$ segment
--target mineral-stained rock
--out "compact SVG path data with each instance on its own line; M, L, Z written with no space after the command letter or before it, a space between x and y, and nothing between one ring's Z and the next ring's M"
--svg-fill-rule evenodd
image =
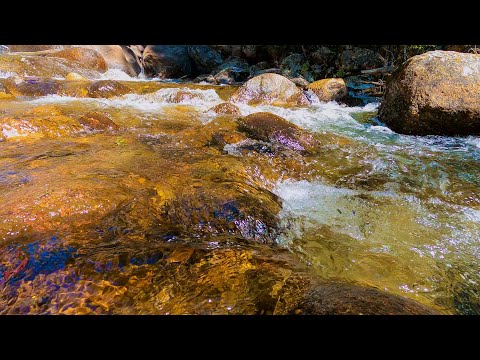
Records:
M132 90L128 87L114 80L99 80L91 84L88 90L88 96L95 98L108 98L116 96L120 96L131 92Z
M78 119L79 123L91 130L116 130L119 128L117 124L111 120L108 116L99 112L89 112L83 116Z
M343 79L330 78L328 79L324 79L313 82L307 87L311 90L316 94L320 101L329 101L340 100L345 98L347 94L347 88L345 83Z
M260 112L258 113L254 113L238 120L240 130L245 132L251 138L267 142L275 143L283 146L289 149L300 151L307 151L313 148L317 143L309 133L299 127L276 115L266 112Z
M240 115L240 110L236 105L229 103L221 103L209 109L209 111L212 111L219 115L223 114L227 114Z
M432 51L411 58L396 71L388 82L384 99L379 110L379 119L395 131L406 134L423 135L431 134L442 135L480 135L480 55L445 51Z

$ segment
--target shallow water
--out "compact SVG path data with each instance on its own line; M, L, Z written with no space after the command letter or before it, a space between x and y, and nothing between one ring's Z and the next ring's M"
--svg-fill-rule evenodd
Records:
M168 314L191 313L283 313L300 293L303 276L356 283L410 298L444 313L480 313L480 169L480 138L422 137L398 135L375 120L377 103L351 108L334 103L319 103L301 108L239 105L242 116L263 110L276 114L312 133L321 145L314 153L301 154L247 139L236 130L235 116L219 116L208 109L225 101L236 88L143 81L136 82L115 73L105 75L127 81L134 93L108 99L51 95L0 101L0 117L37 125L3 129L0 139L0 313L149 313ZM105 113L120 127L116 131L89 131L71 122L92 111ZM227 134L238 136L225 144L215 140Z

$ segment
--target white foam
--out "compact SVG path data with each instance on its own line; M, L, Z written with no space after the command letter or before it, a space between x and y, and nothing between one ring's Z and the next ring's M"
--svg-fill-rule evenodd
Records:
M367 129L368 132L377 132L389 134L393 134L396 133L389 128L384 126L372 126Z
M139 79L135 77L132 77L127 74L123 71L119 69L111 68L106 71L106 72L102 74L99 80L109 80L130 81L139 81Z
M191 89L184 87L186 88L169 88L161 89L153 93L143 95L129 94L113 99L109 99L112 104L122 106L130 106L146 110L151 109L158 109L166 105L188 105L196 107L199 111L205 111L214 106L223 102L218 95L213 89L201 90L203 89ZM192 95L192 99L187 97L183 100L175 103L174 99L179 92L180 92Z
M56 95L50 95L37 98L31 101L31 103L38 104L62 103L75 102L96 103L108 107L115 107L120 108L125 107L134 108L141 111L148 112L159 112L167 106L186 105L193 106L200 112L205 111L214 106L223 102L218 95L213 89L201 90L203 89L175 88L164 88L152 93L140 95L138 94L128 94L121 96L107 99L103 98L80 98ZM174 99L178 91L192 95L192 98L183 100L175 103Z
M475 209L468 207L462 207L462 213L465 220L475 222L477 223L480 223L480 210Z
M124 81L147 82L151 82L160 81L161 79L157 77L148 78L142 73L138 74L138 75L133 77L129 75L122 70L118 68L110 68L98 78L92 80L111 80Z
M7 127L4 127L2 131L3 135L7 138L9 138L22 136L24 136L15 129L13 128L8 129Z
M480 137L468 137L466 143L477 147L480 148Z
M464 66L462 75L465 76L467 76L472 74L475 72L468 66Z
M8 78L14 76L18 75L17 74L13 72L7 71L0 71L0 78Z
M320 224L330 225L337 228L337 231L347 234L355 238L359 239L363 238L358 222L352 209L353 202L359 203L354 198L359 192L351 189L339 188L319 183L313 183L305 180L297 181L287 180L283 182L279 182L272 192L283 199L283 206L282 210L279 214L280 219L286 221L291 232L296 236L301 233L300 228L306 228ZM301 221L294 226L289 221L291 220ZM293 240L284 238L279 241L284 242Z
M326 130L332 130L345 127L360 130L364 129L363 125L359 124L351 115L351 113L373 111L378 107L377 103L373 104L369 104L364 107L348 107L332 101L327 103L320 103L304 108L285 108L269 105L256 106L256 107L242 104L238 104L242 115L248 115L257 112L270 112L282 117L291 122L310 131L318 132Z

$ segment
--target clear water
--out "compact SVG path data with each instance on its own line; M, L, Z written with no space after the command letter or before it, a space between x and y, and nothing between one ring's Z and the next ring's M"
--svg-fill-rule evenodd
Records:
M346 107L333 102L300 108L239 106L242 116L261 111L275 113L316 136L322 145L313 155L255 151L244 140L221 147L211 145L212 134L220 129L234 131L235 116L218 117L210 108L225 101L235 88L133 81L115 72L104 76L125 80L135 90L130 94L109 99L94 99L54 95L0 101L1 122L7 125L7 118L49 120L33 128L3 128L0 143L0 313L257 313L267 297L271 301L296 272L310 272L320 279L354 282L410 298L445 313L480 313L480 137L416 137L397 134L374 120L378 102L361 107ZM56 125L51 108L74 120L91 111L102 111L121 127L115 132L86 131L73 125ZM274 242L268 245L257 244L267 238ZM176 97L180 91L188 96Z

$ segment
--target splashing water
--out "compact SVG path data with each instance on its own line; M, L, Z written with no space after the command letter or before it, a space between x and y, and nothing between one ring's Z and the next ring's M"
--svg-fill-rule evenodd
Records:
M397 134L375 120L378 102L352 108L332 102L297 108L238 105L242 116L261 111L275 113L320 139L335 139L310 155L294 154L239 136L218 147L215 141L226 132L235 133L235 116L220 117L208 109L227 100L230 88L182 84L161 84L133 79L119 70L109 70L101 78L127 81L137 92L104 100L53 95L0 102L2 118L22 118L29 110L52 106L74 120L90 111L105 112L119 127L118 132L73 132L61 137L24 136L21 141L0 138L0 204L1 287L0 308L15 313L241 313L253 311L255 301L268 304L265 287L270 284L269 293L277 294L294 271L276 260L266 264L258 254L288 250L320 278L354 282L411 298L449 313L480 313L479 289L480 277L480 138L471 136L465 138L432 136L420 137ZM271 237L279 247L268 250L244 243L250 236L255 239ZM57 242L47 241L53 235Z

